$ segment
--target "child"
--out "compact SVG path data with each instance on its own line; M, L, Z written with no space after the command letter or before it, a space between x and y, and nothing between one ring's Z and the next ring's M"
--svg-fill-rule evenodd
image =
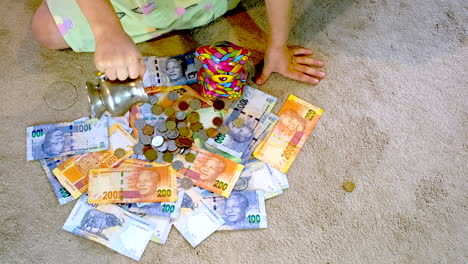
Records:
M172 30L193 28L209 23L237 5L241 0L87 0L43 0L32 20L32 27L34 36L38 43L50 49L63 49L71 47L76 52L95 52L94 59L97 69L105 73L110 80L142 77L145 71L145 66L141 54L135 44L157 37ZM289 78L313 84L318 84L319 80L325 77L325 73L315 69L324 65L322 61L315 60L309 57L314 51L303 48L288 48L287 43L289 28L289 13L291 5L291 0L265 0L270 24L270 33L263 71L256 81L258 85L264 84L273 71Z

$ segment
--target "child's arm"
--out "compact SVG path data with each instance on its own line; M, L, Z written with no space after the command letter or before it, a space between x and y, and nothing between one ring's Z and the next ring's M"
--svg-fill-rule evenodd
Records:
M145 65L142 59L142 56L132 39L126 33L123 29L118 18L109 1L110 0L77 0L78 5L87 19L90 26L93 32L96 42L94 59L96 67L99 71L106 73L107 77L112 80L119 79L124 81L128 77L134 79L144 74L145 70Z
M307 57L307 55L311 55L313 51L309 49L301 48L288 48L287 43L289 31L289 16L291 5L291 0L265 0L270 26L270 37L267 50L265 54L264 65L262 73L256 81L257 84L264 84L272 72L277 72L289 78L313 84L316 84L320 81L314 77L324 78L325 74L309 66L316 66L320 67L324 66L323 62Z

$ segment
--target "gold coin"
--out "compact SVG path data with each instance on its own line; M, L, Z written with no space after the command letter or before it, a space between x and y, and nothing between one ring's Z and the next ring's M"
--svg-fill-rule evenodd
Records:
M149 125L145 125L142 130L143 132L143 134L150 136L154 133L154 127Z
M193 153L190 153L185 156L185 160L188 162L193 163L196 157L195 156Z
M166 124L166 128L169 130L174 130L176 127L176 123L173 121L167 121Z
M213 138L217 136L218 135L218 131L214 128L209 128L206 133L207 133L208 137Z
M223 126L219 127L219 133L223 134L227 134L231 131L230 130L229 126L225 125L221 125Z
M200 116L197 112L193 112L191 113L187 116L187 118L188 122L193 123L199 122L200 118Z
M120 148L119 148L115 150L114 155L118 158L120 159L121 158L125 156L126 152L124 149Z
M169 153L168 154L167 152L163 154L163 159L164 161L169 163L172 162L173 158L173 155Z
M212 123L216 126L218 127L222 125L223 123L223 119L220 117L215 117L214 119L213 117Z
M180 136L185 137L187 137L190 133L190 129L186 127L183 127L179 129L179 132Z
M202 123L198 122L197 123L193 123L190 125L190 129L194 132L196 132L200 131L203 127Z
M157 156L157 151L152 148L148 149L148 150L144 152L145 157L150 161L152 161L156 159L158 155Z
M353 192L353 191L355 188L355 183L348 181L346 182L344 182L343 185L343 189L349 192Z
M153 105L152 109L152 113L155 115L161 115L159 114L163 113L164 109L161 105L160 105L157 104Z
M242 128L244 125L244 120L243 120L239 118L238 118L233 121L233 125L238 128Z
M167 116L171 116L175 113L175 109L172 107L167 107L164 111L165 115Z

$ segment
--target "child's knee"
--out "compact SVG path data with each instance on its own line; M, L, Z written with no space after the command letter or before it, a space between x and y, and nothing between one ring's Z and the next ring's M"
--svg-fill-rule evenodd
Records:
M32 30L35 40L41 45L49 49L64 49L69 47L63 37L60 33L50 12L48 8L45 0L44 0L34 14L32 18Z

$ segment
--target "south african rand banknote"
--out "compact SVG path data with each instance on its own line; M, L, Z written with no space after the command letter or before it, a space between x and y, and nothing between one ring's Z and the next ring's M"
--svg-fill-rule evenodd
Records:
M101 168L109 168L121 162L133 154L133 147L136 143L136 140L118 124L115 124L109 128L109 146L108 150L99 152L75 155L70 158L53 170L54 174L62 185L67 189L74 198L77 198L88 190L88 173L90 169ZM121 148L126 151L125 155L119 158L114 154L115 150Z
M66 188L65 189L56 178L52 171L59 165L63 163L66 160L72 156L63 156L65 157L48 158L44 159L40 159L40 162L50 182L56 196L60 204L61 205L62 205L74 200L74 197L68 192Z
M108 134L108 120L106 118L102 119L77 120L70 122L51 124L45 124L27 127L27 160L33 160L56 157L102 151L108 149L109 145Z
M163 86L168 87L193 83L197 82L197 73L201 66L201 62L195 58L194 53L186 53L186 54L170 57L156 57L154 56L144 57L144 61L146 65L146 71L143 77L143 87L154 86Z
M277 179L273 176L266 163L257 160L253 160L246 165L237 182L233 190L239 191L254 190L263 190L265 193L265 199L268 199L274 197L283 193L281 186L279 184Z
M88 195L83 195L76 203L70 215L64 224L63 229L72 233L100 243L126 256L138 261L141 257L150 239L156 228L155 224L150 222L122 209L116 205L92 205L87 203Z
M182 206L179 218L175 219L173 223L176 228L189 243L194 247L195 247L224 224L224 221L220 215L216 213L213 209L204 202L197 189L198 188L192 188L184 192Z
M282 190L290 188L289 187L289 183L286 174L270 166L269 164L265 163L268 168L269 169L272 176L278 183Z
M246 85L243 93L240 99L236 100L231 106L225 118L224 125L228 125L231 131L227 134L219 134L214 138L208 139L207 144L215 147L237 158L241 158L244 152L246 151L254 137L254 131L265 113L269 113L277 102L277 98L263 92L250 86ZM238 119L242 120L242 127L236 127L233 122Z
M89 203L107 204L112 203L137 203L160 202L169 202L177 200L177 189L176 172L168 165L163 167L142 167L120 168L115 168L93 169L89 171L89 190L88 188Z
M280 118L276 115L272 113L265 113L262 118L259 125L257 127L254 131L254 135L253 139L249 145L247 149L243 154L241 158L241 162L240 163L245 165L251 158L254 151L265 137L269 134Z
M217 230L258 229L267 227L267 218L266 214L264 192L261 190L251 191L233 192L229 198L225 198L221 196L205 190L200 190L203 201L207 204L219 215L224 219L225 223Z
M165 202L143 203L130 203L123 205L122 209L123 208L128 211L136 214L153 215L166 217L175 219L179 216L181 207L182 199L178 199L174 202ZM177 197L183 197L183 192L179 190Z
M286 173L297 156L300 150L311 133L322 114L323 110L291 94L277 115L281 118L272 131L253 153L254 157L267 163L284 173Z
M180 158L184 165L182 170L178 171L177 175L180 179L185 176L191 178L194 184L201 187L221 195L228 198L244 167L244 166L233 161L192 145L191 151L195 156L193 163L187 162L184 158Z

